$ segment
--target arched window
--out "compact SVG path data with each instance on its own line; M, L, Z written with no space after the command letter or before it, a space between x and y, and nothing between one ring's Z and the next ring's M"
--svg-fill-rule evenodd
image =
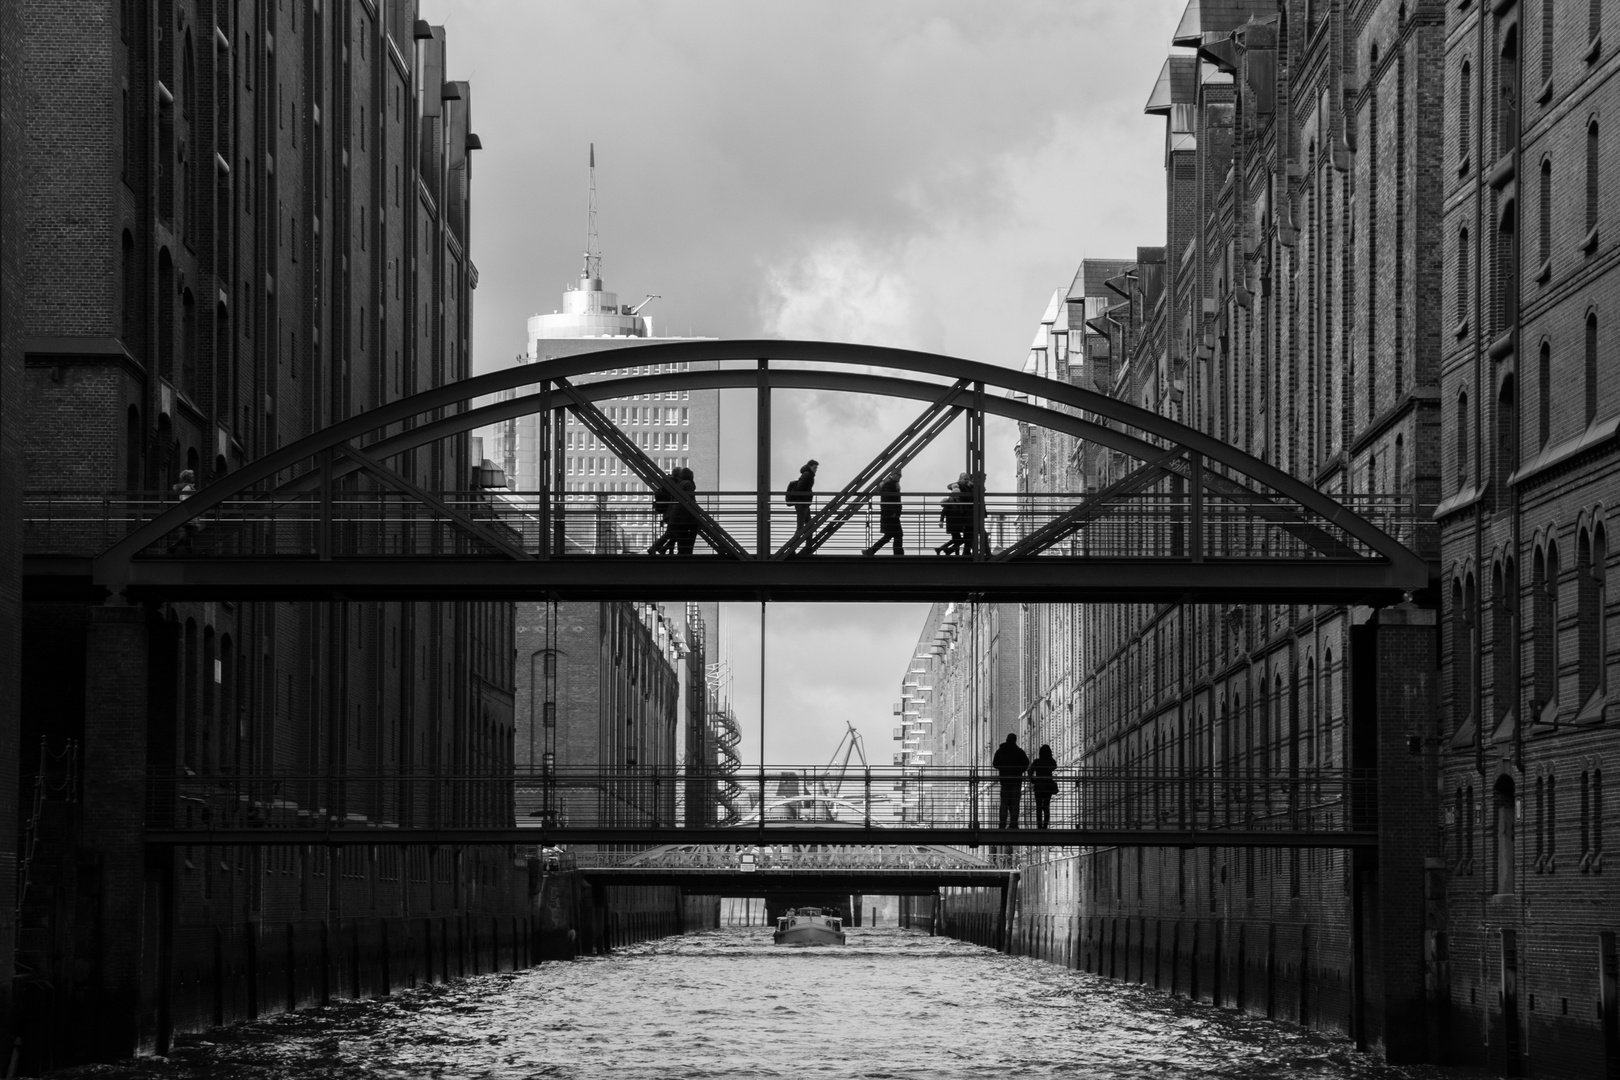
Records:
M1545 264L1551 260L1552 221L1552 166L1549 158L1543 158L1540 169L1540 182L1538 192L1538 254L1540 263Z
M175 325L175 282L173 261L166 247L159 255L158 275L157 320L157 366L159 375L173 383L175 376Z
M1472 713L1471 673L1473 664L1467 647L1471 637L1471 621L1462 580L1454 578L1451 591L1451 617L1449 621L1451 632L1451 688L1453 731L1460 734L1477 720Z
M1472 83L1470 62L1464 61L1460 67L1459 78L1458 111L1458 154L1459 162L1465 162L1471 151L1471 125Z
M141 491L145 486L144 452L140 410L136 405L129 405L126 418L125 479L126 488L131 491Z
M1578 671L1577 696L1583 707L1578 720L1584 718L1595 699L1601 697L1604 661L1602 636L1603 574L1603 555L1595 549L1593 534L1583 528L1577 538L1576 583L1577 660Z
M1556 714L1557 704L1559 658L1557 625L1558 617L1558 560L1555 546L1548 544L1546 548L1537 552L1532 581L1532 597L1534 605L1532 633L1532 677L1533 711L1529 719L1531 723L1550 722Z
M1553 75L1554 63L1554 34L1555 0L1541 0L1541 28L1540 59L1541 77L1544 83L1550 83Z
M1542 873L1545 867L1546 853L1545 845L1546 827L1546 782L1544 777L1537 776L1534 783L1534 842L1532 868L1537 873Z
M1494 568L1492 580L1492 712L1495 722L1500 723L1514 707L1516 699L1514 680L1514 663L1517 638L1517 581L1512 560L1504 560Z
M1498 894L1509 894L1515 892L1515 827L1516 799L1514 782L1509 776L1503 776L1497 780L1493 790L1493 809L1495 842L1494 891Z
M1519 129L1519 103L1517 26L1510 26L1504 33L1498 68L1498 97L1496 157L1499 159L1518 145Z
M1550 439L1552 380L1550 343L1544 340L1540 346L1537 377L1538 382L1537 407L1538 433L1538 446L1544 448Z
M138 332L137 316L139 311L139 284L135 242L131 232L125 229L121 238L121 287L122 303L121 320L123 343L134 355L142 355L135 339Z
M181 311L181 323L180 390L190 396L195 397L197 384L198 344L198 329L195 297L189 289L182 294Z
M1600 178L1599 127L1595 119L1588 124L1586 146L1586 191L1585 224L1588 233L1595 229L1598 223Z
M1465 487L1469 482L1470 474L1469 403L1467 392L1458 395L1456 411L1456 445L1457 483L1459 488Z
M1595 312L1588 312L1585 324L1584 358L1583 362L1584 376L1585 423L1589 426L1597 417L1598 382L1598 324Z
M1518 418L1516 414L1514 379L1510 375L1504 379L1498 395L1496 408L1495 469L1496 496L1499 506L1507 506L1508 481L1518 464L1517 438L1518 432Z
M1457 245L1456 288L1456 318L1459 326L1468 319L1470 306L1469 299L1472 254L1469 239L1469 232L1466 227L1459 231Z
M1465 859L1469 874L1473 874L1475 853L1474 848L1476 804L1474 786L1470 784L1466 786L1464 807L1465 817L1464 833Z

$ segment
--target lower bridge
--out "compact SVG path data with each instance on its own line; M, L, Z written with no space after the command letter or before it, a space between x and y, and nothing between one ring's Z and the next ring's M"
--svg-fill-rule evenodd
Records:
M1010 861L1006 855L987 857L949 846L893 842L871 847L818 844L710 845L687 843L666 845L628 855L596 851L578 853L573 861L587 881L596 886L664 885L679 887L689 894L736 897L823 894L928 895L943 887L1008 887L1018 872L1000 864Z
M967 850L1036 847L1162 847L1373 848L1378 844L1377 775L1353 770L1305 770L1276 774L1144 774L1127 770L1061 769L1052 777L1050 793L1035 793L1027 781L973 768L868 767L830 787L810 768L774 770L739 779L754 808L737 825L697 825L677 797L714 776L677 770L622 768L563 768L503 775L197 774L156 769L149 775L144 838L149 845L515 845L604 849L713 844L726 848L942 846ZM1049 827L1030 828L1043 799ZM727 869L690 863L683 870ZM1019 812L1002 814L1008 799Z

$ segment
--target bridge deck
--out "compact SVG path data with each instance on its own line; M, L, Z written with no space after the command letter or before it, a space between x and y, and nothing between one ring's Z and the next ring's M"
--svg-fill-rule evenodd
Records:
M987 601L1171 602L1195 595L1200 602L1385 604L1398 602L1412 584L1389 566L1372 560L1209 559L1199 563L1171 560L1050 556L1005 562L982 562L929 555L870 558L830 555L781 560L737 560L716 556L587 556L521 561L479 556L283 557L171 557L132 560L125 592L132 599L161 598L173 601L328 600L333 599L639 601L674 597L697 601L862 602L927 602L974 597ZM94 584L89 558L25 558L24 587L29 600L100 599L105 591Z

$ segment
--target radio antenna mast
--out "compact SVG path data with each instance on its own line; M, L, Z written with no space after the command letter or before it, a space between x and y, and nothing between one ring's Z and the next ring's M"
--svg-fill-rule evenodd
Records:
M601 258L596 220L596 188L594 158L594 143L590 143L589 153L589 190L586 247L584 254L585 264L581 276L588 280L600 279L601 275L600 266Z

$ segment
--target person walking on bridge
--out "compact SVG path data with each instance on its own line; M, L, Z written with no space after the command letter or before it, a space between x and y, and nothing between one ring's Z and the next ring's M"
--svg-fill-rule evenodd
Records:
M1030 765L1029 757L1017 744L1016 734L1009 732L1005 741L997 750L992 760L992 765L1000 775L1000 829L1018 829L1019 807L1024 774Z
M786 486L785 501L794 508L796 515L796 532L788 544L789 551L809 539L813 486L819 463L814 459L810 459L801 469L798 477Z
M862 555L873 556L892 538L894 556L904 555L903 541L902 504L900 484L901 470L896 468L885 476L880 485L880 521L881 533L876 542L863 550Z
M671 511L670 521L675 533L678 555L692 555L700 527L698 519L684 500L676 501ZM674 476L678 483L678 490L689 496L695 496L696 487L693 469L684 466L676 468Z

